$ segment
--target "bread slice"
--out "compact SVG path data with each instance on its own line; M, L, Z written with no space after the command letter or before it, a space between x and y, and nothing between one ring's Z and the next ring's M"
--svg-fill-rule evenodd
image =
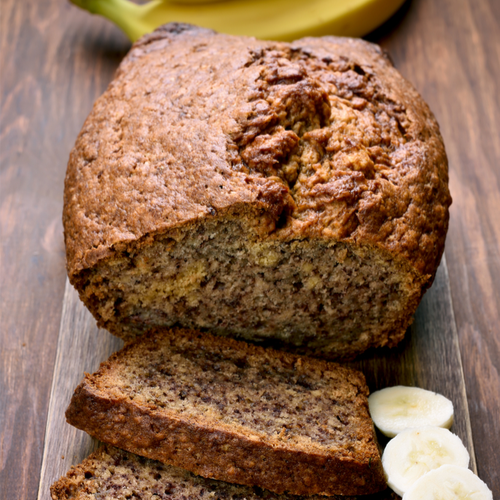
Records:
M396 344L402 339L423 293L431 285L444 248L450 201L446 155L438 126L426 103L394 67L379 47L362 40L331 37L302 39L290 44L226 35L188 25L170 24L139 40L121 64L115 78L86 121L69 159L65 186L64 225L69 278L100 325L127 341L153 327L181 326L264 343L274 342L298 353L337 359L353 357L369 348Z
M193 500L299 500L297 496L288 494L278 495L256 487L252 488L201 478L181 469L144 458L110 446L103 446L80 464L71 468L67 474L52 485L51 490L52 500ZM399 498L388 489L376 495L363 496L363 500L394 500ZM307 497L308 500L321 500L325 498L315 495ZM356 497L340 497L344 500L356 500Z
M337 495L356 495L377 492L387 487L367 401L368 391L363 374L340 365L263 348L238 341L187 330L169 330L148 333L115 354L93 375L87 374L76 390L66 414L67 421L102 441L152 459L183 468L201 476L239 484L262 487L277 493Z

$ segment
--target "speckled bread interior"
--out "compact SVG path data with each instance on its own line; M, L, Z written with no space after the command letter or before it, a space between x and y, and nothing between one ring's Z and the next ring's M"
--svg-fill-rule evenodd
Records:
M66 421L100 440L131 452L191 471L202 476L250 486L258 486L278 493L338 495L356 495L374 493L387 488L374 429L368 410L368 389L362 373L338 364L263 348L246 343L193 331L173 329L147 333L113 356L93 375L88 374L76 390L66 413Z
M229 36L186 25L170 24L136 42L104 95L97 101L71 153L66 179L64 221L69 277L100 325L127 340L153 327L179 325L258 342L272 342L285 348L329 358L350 358L373 346L394 345L401 340L425 289L432 283L444 246L450 202L446 156L437 123L423 100L395 69L378 47L360 40L336 38L305 39L289 44Z

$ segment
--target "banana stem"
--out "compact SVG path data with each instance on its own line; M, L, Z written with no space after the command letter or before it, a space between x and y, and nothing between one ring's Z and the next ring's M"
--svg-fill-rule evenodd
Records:
M161 3L161 0L153 0L147 4L139 5L127 0L69 0L75 5L94 14L99 14L107 18L121 28L132 42L136 41L139 38L145 33L151 31L151 26L144 25L141 21L142 13L146 8L150 9L152 4Z

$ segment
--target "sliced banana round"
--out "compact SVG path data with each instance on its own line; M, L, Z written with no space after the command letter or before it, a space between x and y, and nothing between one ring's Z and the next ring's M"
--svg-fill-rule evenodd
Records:
M371 394L368 399L370 412L373 420L378 429L386 436L393 437L404 430L424 426L436 426L446 428L450 428L453 422L453 405L451 401L442 395L421 388L402 386L394 386L377 391Z
M468 467L469 461L469 454L459 437L453 434L449 430L438 427L422 427L405 431L399 434L388 443L383 453L382 462L387 478L389 487L401 496L411 487L414 482L428 472L446 464L456 465L462 467Z
M436 469L428 472L414 483L403 496L403 500L493 500L492 492L484 482L470 470L454 465L444 465Z

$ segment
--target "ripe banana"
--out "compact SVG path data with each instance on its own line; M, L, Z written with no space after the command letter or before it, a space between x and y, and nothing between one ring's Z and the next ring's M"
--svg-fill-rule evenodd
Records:
M387 477L389 487L401 496L421 477L428 472L446 464L467 468L469 463L469 454L458 436L452 434L449 430L438 427L424 427L401 432L387 444L382 457L382 464Z
M493 496L491 491L485 483L471 471L454 465L444 465L436 469L429 472L416 481L403 496L403 500L493 500Z
M186 22L229 34L254 36L258 38L289 41L306 36L334 35L343 36L362 36L368 33L388 19L403 4L404 0L230 0L223 1L193 0L176 1L172 0L153 0L141 5L136 4L129 0L70 0L76 5L93 13L103 15L119 26L132 41L168 22Z
M378 429L386 436L392 437L407 429L425 426L434 426L450 428L453 422L453 403L443 396L427 390L415 387L395 386L377 391L371 394L368 399L370 412L373 420Z

